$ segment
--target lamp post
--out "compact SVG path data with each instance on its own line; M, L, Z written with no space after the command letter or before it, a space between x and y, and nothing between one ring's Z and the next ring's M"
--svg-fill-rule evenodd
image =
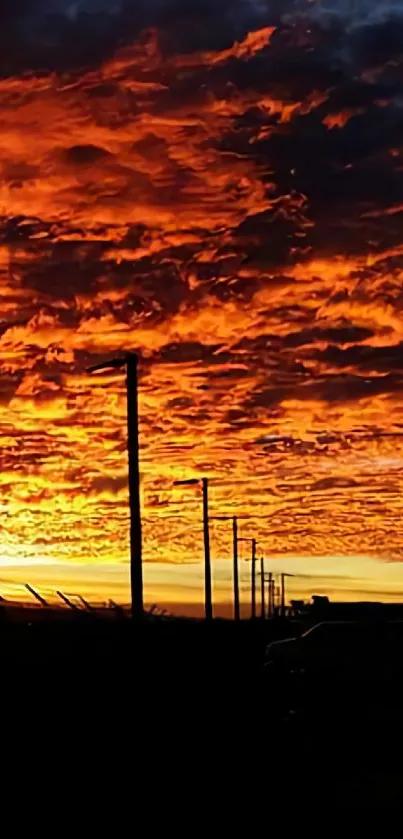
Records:
M285 618L285 602L286 598L285 583L285 579L288 577L292 577L295 575L291 574L283 573L281 575L281 616Z
M134 354L128 354L124 358L114 359L108 362L93 366L88 369L88 373L97 373L108 370L126 368L127 414L129 479L130 531L130 568L132 615L133 619L141 619L144 614L143 591L142 544L141 504L140 495L139 442L138 382L138 357Z
M252 547L251 554L251 618L252 620L256 619L256 558L257 542L255 538L242 538L244 537L238 539L238 542L250 542Z
M239 575L238 552L238 519L234 515L233 520L233 574L234 596L234 617L235 621L240 621L240 609L239 586Z
M273 599L272 595L273 583L273 576L271 572L270 572L267 579L268 585L268 617L271 619L273 616Z
M203 531L204 553L205 587L205 618L210 621L213 617L212 594L211 556L210 551L209 516L209 483L208 478L203 478L199 479L194 479L175 481L173 486L188 486L197 485L202 486L203 500Z
M262 556L260 560L260 564L261 568L260 567L261 587L261 620L265 620L266 616L265 603L265 578L264 557Z
M215 516L210 518L210 520L225 521L232 521L233 543L233 578L234 600L234 621L240 621L240 608L239 585L239 574L238 551L238 542L240 541L238 538L238 520L237 516Z

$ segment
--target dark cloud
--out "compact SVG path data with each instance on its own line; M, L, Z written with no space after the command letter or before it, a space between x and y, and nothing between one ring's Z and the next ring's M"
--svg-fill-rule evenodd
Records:
M258 389L249 396L244 407L245 411L249 412L260 408L273 409L290 400L295 400L308 403L319 400L330 405L340 404L347 407L348 403L377 396L403 392L403 377L399 374L389 374L382 376L371 376L365 377L348 374L342 375L319 376L312 382L307 370L304 377L290 377L287 384L278 385L274 377L273 385L267 388Z
M401 343L395 346L378 347L364 346L354 346L344 349L333 345L328 347L324 352L316 356L332 365L342 367L354 367L363 370L375 370L380 372L399 371L403 369L403 344Z
M90 144L85 145L80 145L74 146L67 150L65 153L66 160L74 165L81 164L86 165L94 163L104 158L109 156L109 154L106 150Z
M217 4L211 0L198 0L190 5L184 0L119 0L112 2L73 0L18 0L12 3L7 0L0 9L0 45L2 49L1 69L5 74L34 68L66 70L70 67L92 64L113 51L120 45L134 40L142 30L154 26L160 27L165 34L163 38L164 48L171 53L207 48L221 48L260 22L270 11L268 3L257 4L248 0L223 0L217 13ZM220 25L212 27L213 20Z
M14 72L26 69L60 69L92 63L114 50L121 44L131 42L143 29L156 26L163 31L163 45L168 54L206 49L221 49L259 25L272 24L280 26L284 34L283 42L307 48L314 44L318 50L331 51L342 60L352 57L365 65L399 52L399 24L403 11L401 2L377 4L370 2L362 4L319 2L311 3L305 0L224 0L219 5L213 0L197 0L190 5L184 0L118 0L111 2L100 0L20 0L12 3L6 0L0 11L2 59L1 64L3 72ZM295 71L297 58L294 54L289 73Z
M340 488L341 489L346 489L358 486L358 483L354 479L338 477L334 477L324 478L312 484L310 488L312 492L321 492Z
M332 344L356 344L369 338L373 335L372 331L364 328L360 328L350 324L346 324L339 327L328 328L314 327L309 330L303 330L300 332L290 333L286 338L284 342L284 347L299 347L308 344L314 344L321 341L328 342Z

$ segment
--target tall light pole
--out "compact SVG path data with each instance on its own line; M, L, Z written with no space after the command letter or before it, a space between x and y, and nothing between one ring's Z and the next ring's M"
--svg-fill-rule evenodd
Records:
M266 616L265 605L265 578L264 573L265 575L264 564L264 557L262 556L260 560L260 566L261 588L261 620L265 620Z
M209 522L209 482L207 477L200 479L193 479L178 481L174 482L174 486L184 486L201 485L203 496L203 531L204 553L205 587L205 614L206 620L212 620L213 616L212 593L212 583L211 564L210 545Z
M234 596L234 617L235 621L240 621L240 609L239 586L239 574L238 551L238 519L234 515L233 520L233 574Z
M106 363L96 365L88 369L88 373L97 373L108 370L126 368L127 414L129 481L130 531L130 570L132 614L133 619L141 619L144 614L143 591L142 544L142 535L139 458L139 422L138 399L138 357L134 354L128 354L124 358L114 359Z
M276 615L276 581L274 577L273 576L271 583L271 588L272 608L272 616L275 617Z
M274 584L273 575L271 571L267 576L268 588L268 615L270 619L274 616L273 589Z
M256 558L257 542L255 538L242 538L244 537L238 539L238 542L250 542L252 547L251 556L251 618L252 620L256 619Z
M212 583L211 564L210 545L209 522L209 502L208 489L209 487L208 478L203 478L202 481L203 503L203 533L204 547L205 569L205 611L207 620L211 620L213 617L212 594Z
M240 541L238 538L238 520L237 516L229 517L231 516L215 516L210 518L210 520L227 521L232 521L233 541L233 579L234 601L234 621L240 621L240 608L239 585L239 574L238 551L238 542Z
M285 602L286 598L285 585L285 579L288 577L292 577L295 575L285 573L281 573L281 616L285 618Z
M251 558L252 568L252 580L251 603L251 615L252 619L256 619L256 545L257 547L256 539L252 539L252 554Z

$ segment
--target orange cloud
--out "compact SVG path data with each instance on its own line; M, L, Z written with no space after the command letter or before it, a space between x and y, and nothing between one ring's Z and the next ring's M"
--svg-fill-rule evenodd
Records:
M32 73L0 79L1 134L0 139L0 343L1 503L3 515L3 554L11 560L121 565L127 560L125 389L122 375L90 377L85 372L91 360L133 350L141 354L141 455L145 561L178 565L201 555L200 499L196 492L173 492L174 479L191 475L209 475L213 513L240 516L245 534L256 533L267 556L332 557L359 556L402 561L403 438L402 433L402 256L398 194L379 198L385 170L390 191L400 176L398 157L376 148L340 145L336 127L353 131L367 108L335 109L333 80L325 77L322 90L303 50L291 81L282 56L288 47L277 26L266 26L223 48L169 53L155 29L107 59L73 73ZM216 559L230 559L230 539L226 528L214 527L212 546Z

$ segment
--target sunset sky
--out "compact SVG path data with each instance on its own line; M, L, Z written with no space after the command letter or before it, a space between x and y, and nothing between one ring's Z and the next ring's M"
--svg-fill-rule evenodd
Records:
M403 598L403 0L24 0L2 3L0 14L0 445L1 520L0 593L19 598L27 581L46 593L60 587L98 599L128 600L127 478L124 380L120 374L89 377L87 366L132 349L140 355L141 453L147 600L192 613L203 603L201 498L197 488L172 489L176 478L210 477L212 515L239 515L242 536L256 536L269 569L296 573L289 587L294 596L325 592L341 598ZM231 598L231 528L226 522L215 522L211 531L215 596L223 612ZM243 599L248 600L249 565L242 563Z

